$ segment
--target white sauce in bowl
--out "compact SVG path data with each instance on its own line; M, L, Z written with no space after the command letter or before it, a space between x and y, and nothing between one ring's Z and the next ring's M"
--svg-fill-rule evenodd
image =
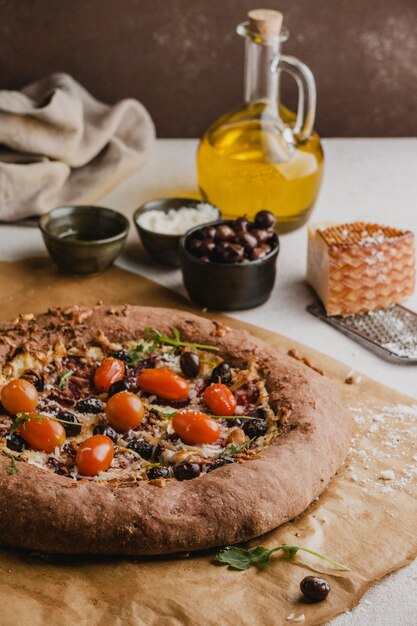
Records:
M195 226L201 225L218 219L218 212L216 208L207 203L199 203L194 207L183 207L176 209L171 209L166 212L158 210L152 210L146 211L139 216L138 220L138 224L145 229L157 233L171 235L182 235Z

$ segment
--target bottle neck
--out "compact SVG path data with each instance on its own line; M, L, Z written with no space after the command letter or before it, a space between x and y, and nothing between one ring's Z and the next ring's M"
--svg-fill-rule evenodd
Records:
M248 103L259 101L265 101L274 108L278 108L278 95L279 73L273 69L280 51L280 46L279 41L270 45L263 45L255 42L250 37L246 37L245 44L245 101Z

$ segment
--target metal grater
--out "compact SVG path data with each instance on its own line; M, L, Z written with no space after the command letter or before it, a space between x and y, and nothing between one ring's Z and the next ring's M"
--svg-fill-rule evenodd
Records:
M417 364L417 314L410 310L400 305L363 314L345 317L339 316L327 316L324 308L321 302L315 302L307 306L307 311L374 352L380 356L393 362L405 364Z

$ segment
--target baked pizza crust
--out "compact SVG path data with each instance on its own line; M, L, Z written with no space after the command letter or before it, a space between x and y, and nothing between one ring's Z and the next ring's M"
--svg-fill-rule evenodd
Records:
M19 472L9 476L10 459L0 454L0 536L3 545L57 553L76 553L152 555L198 550L241 542L265 533L298 515L323 491L344 461L349 448L353 427L352 417L339 395L327 379L295 360L277 353L266 344L242 330L228 329L201 317L171 309L132 306L116 307L102 305L90 309L78 307L52 310L42 315L0 324L0 363L19 349L39 354L62 342L67 346L102 341L103 334L111 343L139 339L146 327L151 326L169 334L174 325L186 341L208 343L219 346L221 355L232 365L239 367L255 356L267 367L266 382L272 408L290 407L287 433L279 437L253 460L229 464L189 481L166 480L162 488L145 481L134 483L106 484L89 481L74 481L26 463L19 463Z

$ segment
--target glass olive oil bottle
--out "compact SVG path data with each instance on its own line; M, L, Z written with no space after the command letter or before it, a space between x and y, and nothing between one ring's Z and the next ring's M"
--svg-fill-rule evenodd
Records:
M297 229L306 222L312 210L320 187L323 165L323 152L318 135L313 130L316 96L314 79L310 70L295 58L281 55L281 45L288 37L287 31L281 29L282 14L268 10L254 10L249 13L250 21L239 25L236 32L245 37L246 52L245 63L245 104L238 109L223 116L208 128L200 143L197 159L199 185L204 198L219 208L226 217L234 218L246 214L251 220L257 211L264 209L271 211L277 216L277 232L284 233ZM299 105L297 115L282 106L279 99L279 81L281 71L289 72L295 79L299 88Z

